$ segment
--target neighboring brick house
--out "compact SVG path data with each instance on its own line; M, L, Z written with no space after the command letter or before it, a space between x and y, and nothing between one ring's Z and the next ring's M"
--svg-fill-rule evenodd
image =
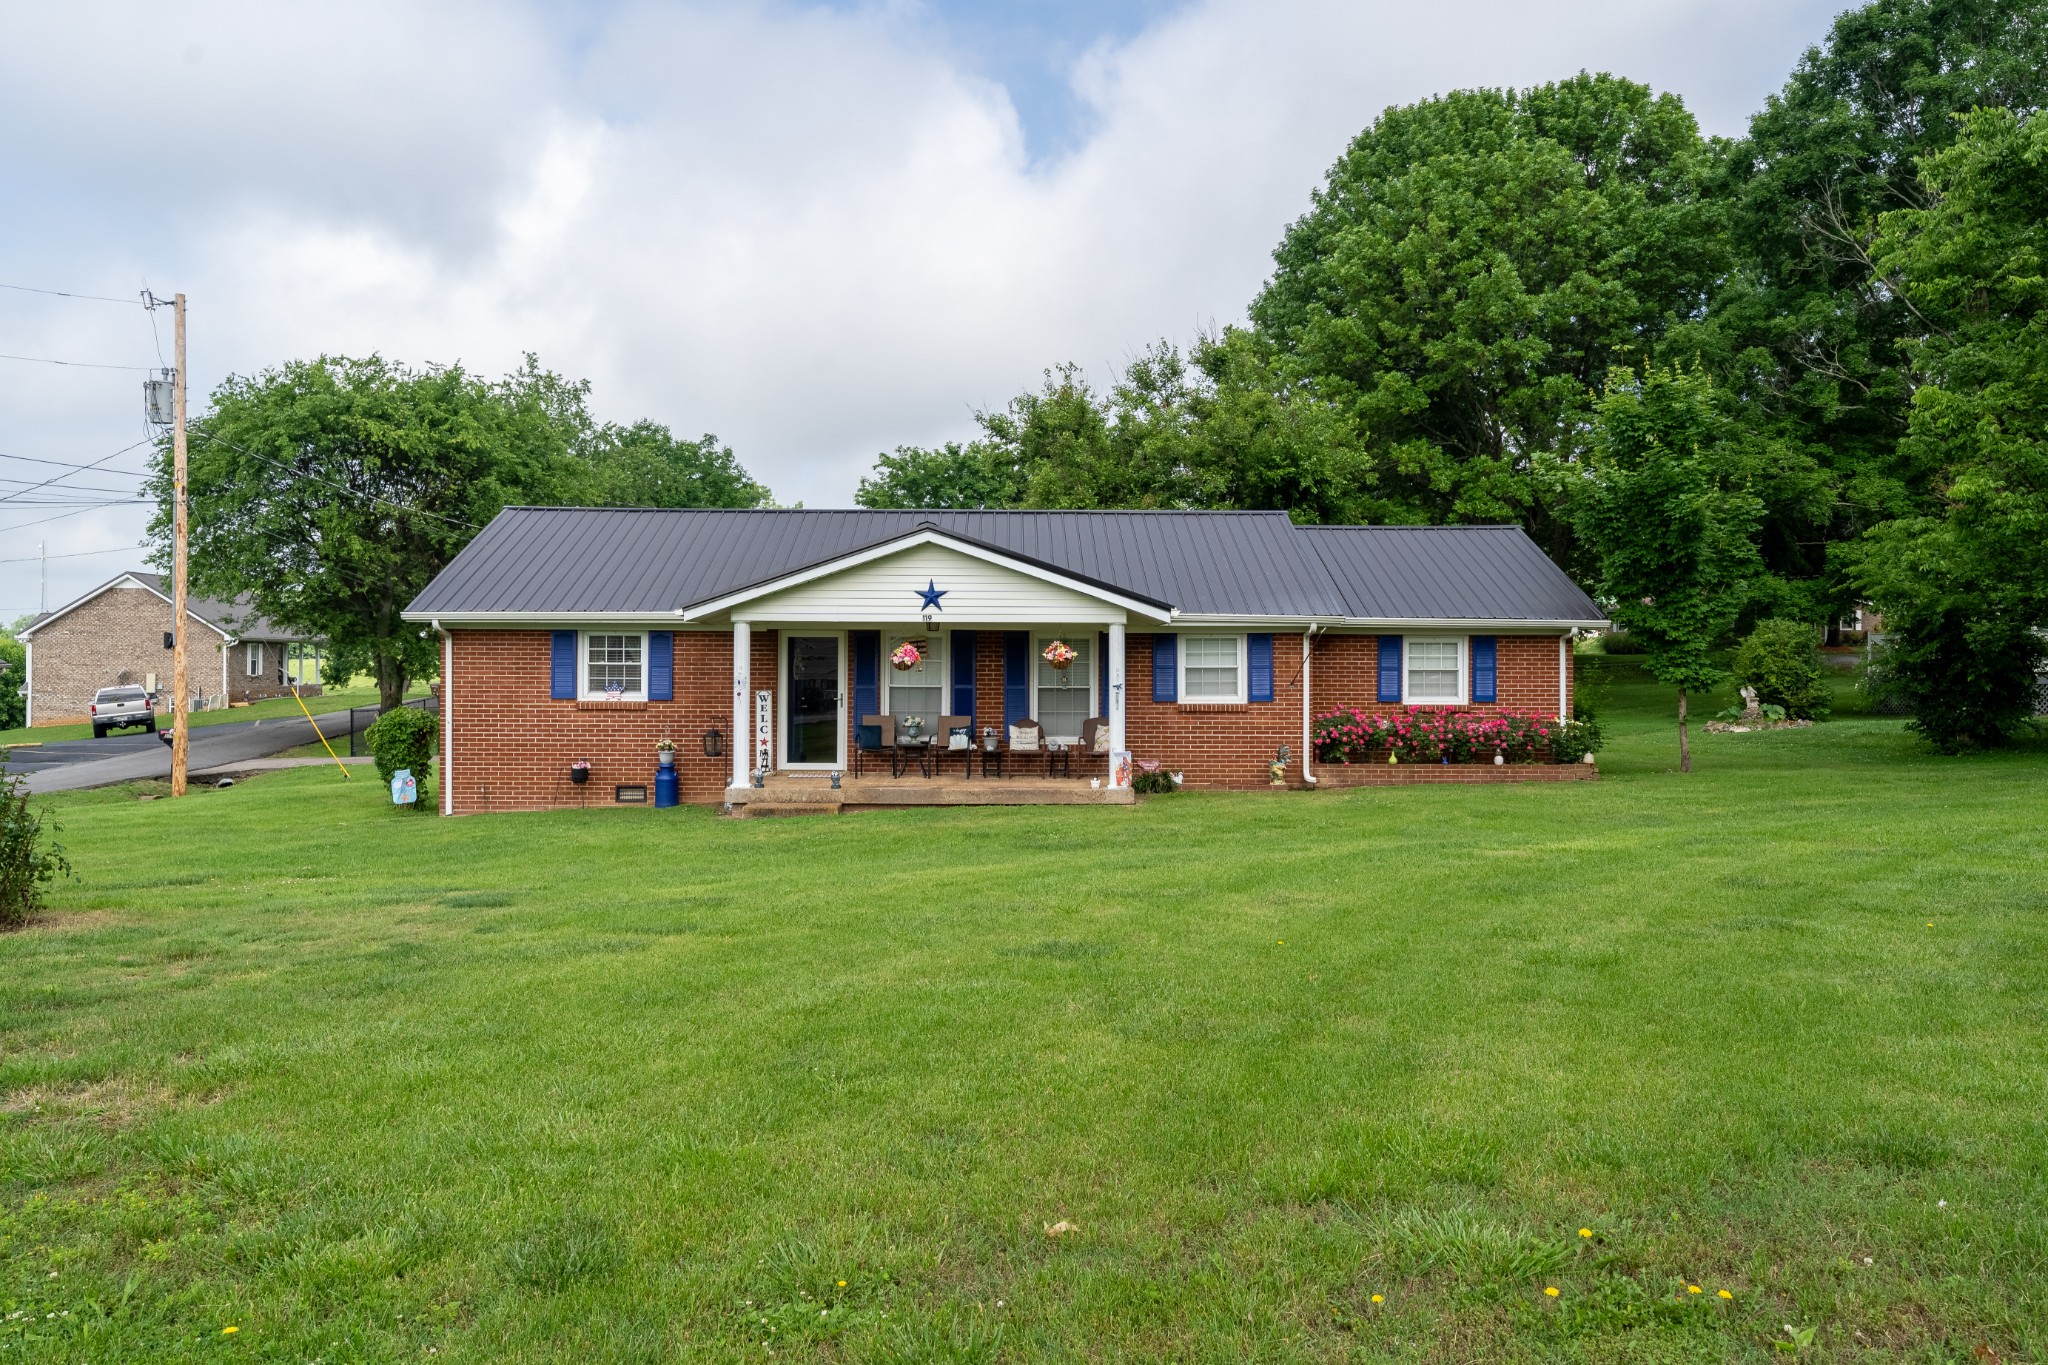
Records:
M1160 761L1195 787L1264 787L1276 749L1292 749L1294 782L1307 776L1312 715L1343 704L1384 711L1423 706L1570 714L1573 632L1606 625L1594 603L1516 527L1298 527L1278 512L982 512L512 508L501 513L414 601L404 615L442 635L442 812L535 809L639 797L654 774L657 740L675 743L682 800L740 805L755 797L754 774L818 776L849 769L869 716L972 717L975 736L1036 718L1051 738L1072 740L1099 720L1110 752ZM920 662L905 671L889 665L901 644L915 643ZM1079 656L1060 670L1043 656L1056 639ZM1094 773L1122 781L1118 766L1090 755ZM588 783L570 781L577 760L590 764Z
M117 576L57 610L40 616L20 634L26 648L28 723L32 726L85 721L94 693L115 685L145 685L167 699L171 690L172 650L166 642L173 625L169 583L154 573L130 572ZM317 667L293 658L293 648L312 641L256 617L246 606L187 596L187 686L198 710L287 694L303 672L302 692L317 696Z

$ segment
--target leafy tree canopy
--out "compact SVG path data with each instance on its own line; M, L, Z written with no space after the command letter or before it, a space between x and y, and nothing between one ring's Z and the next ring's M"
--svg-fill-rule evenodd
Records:
M1730 632L1750 598L1760 566L1754 537L1764 508L1750 490L1757 465L1750 441L1705 373L1697 368L1654 368L1612 378L1601 401L1585 479L1573 507L1579 533L1598 567L1599 590L1611 618L1646 649L1646 666L1653 676L1678 688L1682 771L1691 770L1685 717L1688 693L1709 690L1726 676L1710 655Z
M486 381L458 367L415 369L373 356L296 361L251 377L231 377L213 393L211 410L191 424L189 445L190 581L194 591L225 598L247 595L258 614L326 638L339 671L373 671L385 706L396 704L410 681L437 673L438 643L399 618L404 606L505 505L613 503L756 505L766 494L713 439L678 441L656 424L596 427L585 409L588 386L541 369L533 359L500 381ZM160 565L169 559L171 459L167 441L153 460L152 490L160 506L150 530Z
M1727 198L1743 262L1717 297L1708 324L1687 334L1756 415L1834 475L1840 494L1799 524L1782 524L1772 558L1789 572L1821 573L1820 547L1888 518L1928 511L1936 475L1924 448L1901 447L1913 385L1905 348L1922 329L1897 280L1874 268L1870 250L1882 213L1927 205L1929 194L1917 177L1918 162L1955 141L1958 116L1979 105L2033 110L2048 96L2048 12L2038 0L1876 0L1837 18L1826 44L1809 50L1787 84L1752 120L1747 136L1727 149L1720 192Z
M1728 252L1719 209L1702 191L1711 164L1695 123L1678 99L1611 76L1582 76L1524 92L1466 91L1388 111L1354 142L1276 252L1277 271L1250 309L1257 335L1276 355L1275 371L1285 382L1310 385L1354 423L1383 499L1411 521L1521 521L1559 558L1572 558L1557 463L1575 458L1584 444L1607 370L1654 355L1676 321L1697 315L1725 269Z
M26 648L14 635L12 630L0 629L0 730L19 728L26 723L26 699L19 690L26 684Z

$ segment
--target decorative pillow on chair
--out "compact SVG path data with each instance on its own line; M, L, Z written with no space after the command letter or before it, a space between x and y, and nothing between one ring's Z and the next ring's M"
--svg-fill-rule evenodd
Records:
M1111 735L1107 726L1097 727L1094 737L1093 752L1105 754L1111 752Z
M1014 750L1038 750L1040 731L1035 727L1023 727L1012 725L1009 729L1009 747Z
M964 750L972 747L971 732L971 726L955 726L948 729L947 746L949 750Z

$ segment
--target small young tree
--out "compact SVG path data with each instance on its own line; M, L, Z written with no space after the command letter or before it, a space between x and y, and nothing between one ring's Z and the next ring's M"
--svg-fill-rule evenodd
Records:
M71 871L60 844L44 846L41 814L29 807L26 793L21 788L22 779L13 774L0 774L0 930L19 928L41 907L42 886Z
M1792 717L1811 719L1826 715L1831 706L1819 655L1819 633L1812 624L1774 617L1760 622L1737 650L1733 669L1742 683L1756 691L1759 701L1783 707Z
M1654 677L1677 688L1681 772L1691 771L1687 711L1689 693L1710 689L1726 676L1709 654L1732 628L1760 568L1756 539L1762 505L1748 490L1749 459L1710 379L1702 371L1651 368L1611 379L1600 406L1585 475L1574 505L1574 522L1598 569L1600 590L1616 623L1644 646L1646 666Z

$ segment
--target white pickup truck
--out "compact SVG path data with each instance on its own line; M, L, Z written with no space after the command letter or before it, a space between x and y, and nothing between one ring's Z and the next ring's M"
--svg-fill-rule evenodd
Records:
M154 700L146 690L137 686L117 686L98 690L91 706L91 719L94 738L104 738L109 730L140 726L155 734L157 727Z

